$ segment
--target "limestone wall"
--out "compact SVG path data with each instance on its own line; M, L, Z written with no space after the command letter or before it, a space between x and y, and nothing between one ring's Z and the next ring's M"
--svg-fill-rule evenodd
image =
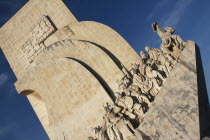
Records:
M186 46L181 55L177 63L172 70L169 76L164 84L155 100L152 104L150 110L146 114L144 121L140 125L139 129L141 134L142 134L143 138L152 139L159 139L163 140L174 139L191 139L196 140L200 139L199 117L199 113L198 94L202 93L198 93L197 82L196 50L196 46L194 42L188 41Z
M83 22L79 23L77 20L64 4L61 0L31 0L6 23L0 30L0 46L6 57L18 80L15 85L19 93L27 96L33 108L49 137L53 140L71 139L73 137L76 139L86 139L90 134L90 128L98 124L102 123L103 109L104 102L111 102L114 98L113 91L119 90L115 81L124 76L126 70L131 68L130 62L136 61L139 57L126 41L117 33L113 30L105 25L94 22Z
M34 92L28 95L27 96L28 99L35 112L46 132L48 134L50 133L49 124L48 114L47 109L45 103L45 102L39 94L40 93L38 93L34 91Z
M80 140L87 139L90 135L91 127L95 127L99 125L104 126L103 118L104 114L103 104L107 102L113 103L116 97L113 92L122 92L122 85L125 84L124 90L133 82L134 76L139 68L132 67L131 63L138 63L140 57L124 39L119 34L109 27L100 23L89 21L78 22L61 0L31 0L12 18L0 29L0 45L12 68L18 80L15 84L16 88L19 93L27 96L39 119L51 140ZM159 92L159 84L155 94L155 88L154 84L147 92L142 86L142 95L154 93L150 99L151 101L155 98L148 112L142 110L142 116L146 113L145 119L135 114L138 118L139 123L143 120L138 129L134 130L128 129L128 124L122 123L122 132L129 132L128 137L132 138L136 137L140 139L139 133L133 132L138 130L145 139L199 139L200 134L199 129L199 119L196 59L195 43L188 41L186 45L184 41L181 41L181 47L185 48L177 62L170 73L167 79L159 74L161 81L166 81ZM147 75L143 73L142 83L145 79L152 80L147 71ZM150 56L145 56L144 60L148 61L147 67L150 68L149 63ZM117 85L119 78L124 84ZM135 92L130 86L128 92ZM128 113L122 117L130 118ZM141 93L139 87L135 93ZM129 101L134 102L133 98L129 97ZM159 78L156 74L155 78ZM132 75L131 71L135 72Z
M77 20L61 0L30 0L27 4L16 13L2 28L1 26L0 35L0 46L4 53L12 69L17 77L18 78L25 74L25 70L28 66L29 68L29 63L27 60L27 58L23 53L21 49L22 45L29 39L30 39L31 35L30 31L33 25L44 15L48 15L55 25L57 29L59 29L66 25L76 22L77 22Z
M75 40L64 40L55 43L51 45L42 53L40 55L36 60L35 58L35 63L39 64L40 63L50 58L65 57L73 59L80 61L86 65L96 73L98 78L103 79L104 82L109 86L111 91L116 91L118 88L116 81L120 78L124 76L122 71L120 69L110 57L101 49L97 46L93 44L86 42Z
M94 43L100 47L105 51L114 55L116 57L112 59L118 59L129 71L131 68L131 63L133 62L137 62L139 58L139 56L133 49L126 41L126 40L115 31L109 27L103 24L91 21L81 21L83 22L75 23L71 24L64 27L60 30L58 31L54 34L47 40L44 42L48 45L51 45L51 38L58 41L61 40L70 39L81 40L90 42Z
M69 139L73 137L78 140L85 139L90 135L90 131L91 127L97 125L98 123L102 123L102 117L98 117L104 115L103 107L103 103L112 101L106 91L97 79L84 67L79 63L73 60L67 58L63 58L58 59L54 58L47 61L37 66L35 71L28 76L28 79L23 80L16 83L17 88L21 94L25 94L24 90L29 89L33 90L38 93L42 98L46 106L48 117L49 123L48 121L49 126L44 126L44 128L47 128L46 132L51 132L47 134L53 140L58 138L61 140L65 137L69 137ZM44 114L38 114L41 112L37 112L37 115L41 116ZM40 121L44 125L48 123Z

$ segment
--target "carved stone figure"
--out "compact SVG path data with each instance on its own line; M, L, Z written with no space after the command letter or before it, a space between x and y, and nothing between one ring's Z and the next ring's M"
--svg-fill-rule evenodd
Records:
M155 97L159 92L162 84L165 81L173 67L174 63L175 65L178 54L184 47L183 45L184 43L179 36L173 35L174 29L170 27L166 27L165 30L161 29L155 22L153 26L154 31L157 32L161 39L162 39L161 50L156 48L151 48L150 46L146 46L145 49L148 53L148 57L144 51L140 51L140 56L139 63L131 63L132 69L129 71L124 67L123 71L125 75L121 80L118 80L119 92L115 92L116 99L113 105L108 105L110 110L112 111L116 119L114 121L108 117L104 117L106 121L107 131L108 135L110 139L120 139L120 132L117 126L122 122L128 127L131 133L134 133L135 131L133 123L131 124L130 120L135 121L137 120L140 124L145 117L145 113L149 110L152 101L154 101Z
M147 97L143 94L141 92L139 87L135 85L133 85L129 87L131 91L131 96L136 96L138 99L140 103L145 103L149 105L149 107L151 103L150 102Z
M144 93L148 93L149 91L152 87L151 85L150 87L148 80L142 75L135 73L133 73L133 85L135 85L139 86Z
M150 96L154 96L153 97L157 95L159 91L160 87L160 82L158 82L156 78L146 78L144 79L146 80L142 81L138 80L140 81L134 80L133 84L134 83L133 85L135 85L139 86L142 92L148 95L149 99L152 100Z
M169 55L162 53L164 52L160 53L158 60L161 64L163 66L164 66L163 70L166 74L168 77L168 75L172 68L173 68L172 63L174 63L174 61L172 57L168 54ZM170 60L167 58L172 58Z
M145 62L146 62L147 58L148 58L145 52L144 51L140 51L140 55L142 60Z
M138 75L136 71L133 71L132 75L133 73L133 83L136 83L138 85L142 83L144 80L145 82L145 78L140 72Z
M153 31L157 33L162 40L161 49L164 53L170 54L176 58L177 58L179 54L183 49L185 45L185 42L177 35L171 35L173 34L175 30L171 27L165 27L165 30L160 28L158 24L155 21L152 25Z
M118 92L115 92L115 96L117 97L115 101L115 105L116 104L121 107L122 107L121 113L122 112L124 114L126 114L129 118L134 119L136 118L136 115L132 113L132 110L131 109L133 105L133 99L129 96L125 95L127 96L122 96L122 94Z
M165 64L161 64L161 62L159 61L155 61L155 65L159 71L165 72L163 73L165 74L164 77L168 77L169 73L169 71L166 66Z
M148 80L149 84L151 87L150 91L149 89L149 94L153 97L155 97L159 92L160 88L160 84L156 78L151 78L149 79Z
M159 55L162 53L161 50L157 49L158 48L153 48L153 50L150 46L146 46L145 49L148 53L150 58L154 60L158 60Z
M128 88L128 87L129 86L124 83L123 83L119 85L119 89L121 93L125 93L126 95L130 95L130 92Z
M101 132L96 134L101 134L96 136L98 140L98 137L106 134L107 133L107 137L111 140L120 140L123 136L120 131L118 126L121 122L129 128L129 132L134 133L135 130L129 120L139 120L137 121L141 122L144 118L146 113L151 105L151 101L153 101L158 93L162 84L165 80L173 66L176 61L171 55L170 53L164 53L162 50L146 46L145 49L148 53L148 58L144 51L140 51L141 58L139 59L139 63L131 63L132 67L131 72L127 71L125 67L123 67L123 71L125 75L123 78L117 81L119 88L119 92L115 92L116 99L115 104L111 105L107 105L107 111L104 117L105 122L106 126L106 133ZM173 29L169 28L166 28L167 31L162 31L162 33L159 33L161 37L171 35ZM159 71L165 72L166 76L163 76ZM126 119L126 117L130 119Z
M116 116L108 106L107 108L105 108L106 113L105 114L103 118L105 122L106 127L106 131L109 138L109 140L123 140L123 136L122 134L116 126L116 125L121 119L121 117Z
M173 64L175 63L175 59L174 61L173 57L170 56L170 54L167 54L163 52L164 51L157 49L153 49L155 48L151 49L148 45L147 47L146 45L145 50L148 51L151 61L152 59L151 66L154 65L158 67L158 69L164 72L165 72L167 78L167 76L168 76L171 69L173 68L172 65Z
M146 69L146 74L148 78L159 78L164 81L165 79L158 71L154 70L153 70L151 66L147 66Z
M177 62L176 61L170 54L164 53L164 56L170 61L171 65L173 65Z
M130 83L132 81L126 76L123 78L123 82L126 86L127 88Z
M179 36L176 36L174 35L170 37L164 39L160 47L163 52L169 54L173 55L175 57L182 51L184 47L184 43Z
M131 96L126 96L128 95L122 96L120 93L116 92L115 94L117 98L115 101L115 103L123 108L123 110L121 112L126 115L131 119L137 119L140 123L144 117L144 113L141 105L137 103L134 103L134 102Z
M116 115L117 115L122 118L122 119L115 125L119 127L119 129L123 127L127 127L125 128L129 127L128 128L129 133L132 133L133 134L135 130L133 127L133 126L129 120L129 119L124 116L121 112L121 111L123 108L118 106L114 104L108 104L107 102L107 108L108 106L110 110L113 110L111 112L115 114Z
M173 45L172 38L170 37L166 38L162 41L161 47L160 47L162 51L168 54L172 54L172 50L171 46ZM175 49L176 51L177 48L173 48L173 52L174 50Z
M156 32L157 32L157 33L161 39L165 39L164 38L173 34L175 30L173 29L175 28L169 27L165 27L165 30L160 28L158 24L155 22L152 24L153 31Z
M131 62L132 68L130 72L133 76L134 70L136 73L140 73L139 69L139 65L135 63L133 65Z
M148 66L144 63L143 59L140 58L139 61L139 70L142 75L145 75L146 73L146 66Z
M151 103L148 98L147 96L142 93L141 92L139 86L135 85L131 85L129 88L131 91L131 96L135 96L137 98L139 102L140 103L145 105L146 103L147 107L145 107L145 111L147 111L149 108L151 104Z
M117 80L118 87L120 90L126 88L128 87L131 82L131 80L126 76L121 79ZM123 91L124 90L122 90L122 91Z
M96 127L95 127L91 129L94 133L94 136L92 137L93 136L89 137L89 140L109 140L107 134L105 133L105 129L104 131L102 126L98 126Z

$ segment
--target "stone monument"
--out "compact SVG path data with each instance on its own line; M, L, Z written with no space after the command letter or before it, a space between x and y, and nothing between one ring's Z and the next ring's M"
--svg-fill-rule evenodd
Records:
M160 28L156 22L152 24L152 28L159 36L162 40L161 49L153 48L149 46L145 46L145 51L141 51L139 56L132 48L119 34L109 27L100 23L89 21L79 22L68 9L61 0L30 0L25 6L0 29L0 46L6 57L18 80L15 84L17 91L28 98L42 125L51 140L124 140L155 139L201 139L209 134L209 116L208 111L209 107L199 50L197 46L194 42L190 41L185 42L177 35L173 35L175 29L166 26L165 30Z

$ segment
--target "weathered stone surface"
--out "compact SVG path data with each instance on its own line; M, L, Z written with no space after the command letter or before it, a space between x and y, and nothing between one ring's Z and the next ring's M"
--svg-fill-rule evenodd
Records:
M54 58L40 64L36 66L36 70L32 73L28 75L28 78L23 80L16 83L16 87L20 94L29 94L25 89L30 89L38 94L43 100L47 109L42 113L35 109L43 125L45 125L44 127L48 133L50 138L53 140L57 137L62 140L64 135L69 138L74 137L79 140L87 138L90 132L89 129L93 126L98 124L102 122L102 117L98 117L104 115L103 106L103 102L113 102L107 93L107 92L96 78L83 66L79 63L73 60L66 58ZM47 114L48 120L42 120L42 115ZM84 135L79 135L80 132ZM30 93L29 95L28 95L31 100Z
M122 63L128 70L132 68L131 67L130 63L138 61L139 57L138 55L126 41L126 40L115 31L111 28L101 23L96 22L92 21L81 21L83 22L73 23L64 27L60 30L59 30L45 41L46 46L51 45L51 38L55 41L70 39L87 41L95 44L112 57L112 59L118 59L118 61Z
M79 22L68 9L61 0L31 0L13 17L0 29L0 46L9 62L11 67L18 79L15 85L19 93L27 96L36 113L47 133L52 140L70 139L74 136L74 139L85 139L88 137L90 128L102 122L103 110L103 103L113 101L115 97L113 91L118 90L117 80L125 75L126 70L131 68L130 62L137 61L139 57L129 44L116 32L107 26L99 23L89 21L83 22Z
M198 98L199 94L204 94L198 92L197 73L197 69L201 69L196 64L196 46L194 42L188 41L185 48L181 54L178 61L172 70L169 76L160 91L158 96L156 96L155 100L152 104L150 109L147 113L143 121L138 128L141 132L143 138L156 139L166 139L164 140L173 139L193 139L197 140L200 139L199 108Z
M60 0L30 0L15 16L0 29L0 46L8 60L18 79L15 84L16 88L20 94L26 95L43 126L51 140L81 140L90 138L93 129L98 140L106 134L111 140L159 139L199 139L206 135L209 126L205 124L208 119L208 115L204 116L208 109L207 100L205 93L205 83L201 68L201 63L198 58L196 45L192 41L184 42L178 35L172 35L175 30L171 28L161 29L155 22L152 27L158 34L162 40L161 49L145 47L148 55L141 51L141 59L132 48L119 34L109 27L100 23L89 21L78 22L74 16ZM107 108L103 105L107 102Z
M6 57L17 78L18 78L22 77L27 70L28 67L33 67L33 64L31 65L28 60L28 58L23 52L21 48L25 42L29 40L30 39L32 35L30 31L31 31L31 29L44 15L49 17L50 19L56 27L58 29L60 29L67 25L78 21L65 5L61 0L30 0L20 9L2 28L1 26L0 35L0 46ZM53 42L50 43L54 43L54 40Z

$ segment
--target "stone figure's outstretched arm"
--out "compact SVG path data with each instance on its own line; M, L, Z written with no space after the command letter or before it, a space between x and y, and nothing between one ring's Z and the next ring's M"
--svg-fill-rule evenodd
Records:
M158 24L156 23L158 22L154 22L152 25L152 28L154 32L158 32L157 33L161 39L164 39L164 36L169 36L173 34L175 30L174 28L170 27L165 27L165 30L160 28Z
M158 24L156 23L158 22L154 22L152 25L152 28L154 32L158 32L157 33L160 37L161 39L162 37L166 31L160 28Z

